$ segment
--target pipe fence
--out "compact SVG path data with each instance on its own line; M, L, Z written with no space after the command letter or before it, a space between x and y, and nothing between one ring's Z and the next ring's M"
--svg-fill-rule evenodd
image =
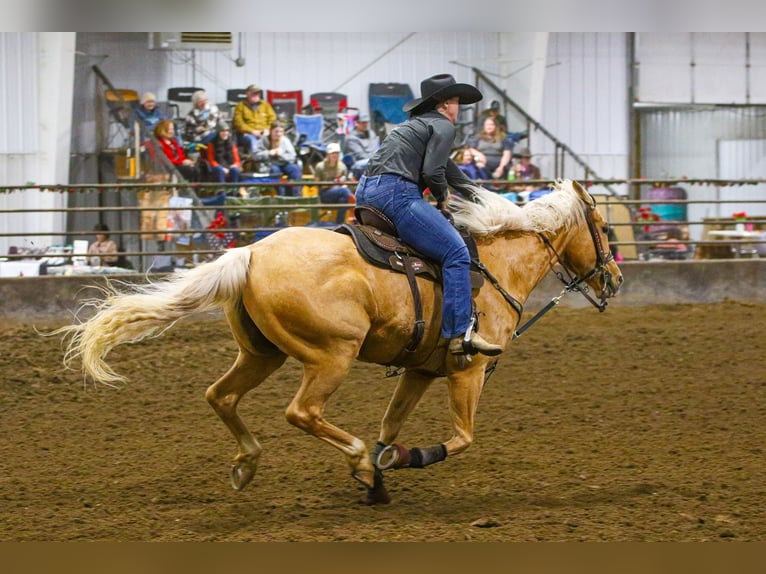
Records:
M317 189L339 185L355 188L356 182L343 183L303 180L236 184L120 182L116 184L34 185L0 187L0 194L34 190L61 193L99 194L108 191L131 197L134 205L39 208L23 207L0 209L0 220L19 214L65 213L68 221L89 222L67 229L26 229L9 231L7 226L0 227L0 237L16 239L19 246L0 256L0 261L43 260L56 263L47 265L47 272L68 272L74 260L88 256L73 251L73 241L94 239L94 224L103 222L108 214L133 223L108 232L119 246L132 237L134 249L121 249L119 255L126 269L141 272L163 271L190 266L214 258L227 247L252 243L286 226L299 225L335 227L340 209L352 216L354 204L326 204L319 200ZM635 199L596 194L615 235L612 240L625 259L718 259L766 256L766 205L766 199L744 197L736 199ZM711 185L723 187L760 185L766 183L763 179L690 179L600 179L581 182L594 193L601 187L625 183L635 186ZM763 215L733 213L731 217L707 217L699 219L664 219L652 210L656 207L731 204L746 203ZM523 187L542 189L551 186L551 179L522 181L486 180L479 183L520 203L523 199L512 197ZM160 191L169 198L189 196L190 205L140 205L135 196ZM32 249L23 247L26 240L43 237L55 237L55 244ZM297 197L277 196L276 188L285 186L300 188L304 193ZM174 225L172 219L181 212L187 225ZM218 225L202 225L202 221L217 221ZM245 198L239 195L243 184L247 192ZM701 226L703 233L689 232Z

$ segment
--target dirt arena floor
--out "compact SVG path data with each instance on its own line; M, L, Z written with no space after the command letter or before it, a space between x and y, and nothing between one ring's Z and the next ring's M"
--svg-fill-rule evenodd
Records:
M130 380L120 388L85 386L78 373L62 370L60 341L39 336L30 325L0 325L0 541L745 541L766 540L766 367L766 305L733 304L621 307L618 300L602 315L591 309L556 309L514 343L485 387L478 411L476 441L466 453L426 469L389 471L385 476L393 504L370 508L356 502L363 493L338 451L290 426L282 414L298 386L300 368L292 361L244 399L239 410L265 447L257 477L245 492L234 492L227 478L235 442L204 400L205 388L230 366L236 350L222 319L182 322L160 339L114 350L110 362ZM331 401L327 417L372 445L394 384L381 366L359 365ZM450 437L444 384L433 385L399 439L408 446L429 446Z

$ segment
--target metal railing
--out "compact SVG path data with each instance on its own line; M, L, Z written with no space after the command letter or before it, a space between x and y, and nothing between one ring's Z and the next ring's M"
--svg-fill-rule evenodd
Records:
M99 193L108 190L128 194L155 190L167 192L190 187L201 200L184 207L125 205L119 206L0 209L0 217L18 214L65 213L69 216L92 215L90 224L71 230L31 229L1 232L0 237L20 239L16 253L0 254L0 260L11 261L29 259L55 258L69 261L81 254L25 249L23 243L30 238L49 237L61 238L56 247L70 245L75 239L94 238L93 224L101 222L106 214L132 214L135 225L112 230L108 233L120 243L123 238L140 238L137 249L120 251L119 255L130 260L135 271L146 272L157 268L157 258L170 258L170 267L188 266L216 257L229 245L248 244L288 225L321 225L333 227L339 209L353 210L353 204L324 204L316 197L280 197L270 191L275 187L287 185L318 188L340 185L336 182L304 180L245 184L251 193L258 191L258 195L245 199L229 195L225 198L220 194L240 188L242 184L129 183L98 185L39 185L0 187L0 193L29 189L63 192ZM735 200L653 199L634 200L609 197L604 206L617 237L613 244L624 252L635 252L631 259L662 258L661 246L668 243L662 232L672 228L682 229L686 234L673 242L687 247L686 258L766 256L766 204L761 216L752 216L739 220L733 217L686 220L641 219L640 207L658 205L729 204ZM209 214L205 221L213 220L211 215L221 211L226 217L225 227L196 226L179 229L161 223L152 228L141 224L143 213L167 213L181 210L188 215L197 212ZM678 183L678 180L624 180L612 179L582 182L592 190L610 184L658 185ZM543 188L551 184L550 180L484 182L498 192L509 191L524 186ZM683 183L714 183L728 185L766 184L766 180L707 180L685 179ZM704 225L707 234L698 239L690 238L689 229ZM630 215L621 219L610 216L609 210L619 208ZM741 199L756 207L766 203L766 199ZM210 197L219 197L220 205L200 204ZM356 182L344 182L353 190ZM714 234L721 230L732 232Z

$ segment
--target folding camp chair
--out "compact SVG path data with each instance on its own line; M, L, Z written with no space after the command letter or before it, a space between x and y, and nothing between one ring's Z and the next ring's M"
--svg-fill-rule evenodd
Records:
M402 109L403 105L414 97L409 84L399 83L370 83L368 91L369 107L372 124L371 128L377 133L381 140L387 135L389 126L401 123L407 119L408 115Z
M337 132L338 126L338 114L342 114L347 109L347 95L335 92L322 92L310 94L310 106L324 118L323 139L329 139Z
M267 90L267 101L271 104L280 120L287 123L288 127L293 123L293 117L301 111L303 106L303 94L302 90L288 91L275 91Z

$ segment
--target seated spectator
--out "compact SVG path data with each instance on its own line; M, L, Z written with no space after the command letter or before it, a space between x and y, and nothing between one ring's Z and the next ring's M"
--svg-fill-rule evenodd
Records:
M683 242L685 239L683 231L680 227L671 227L667 230L665 240L661 243L656 244L652 250L654 254L659 255L663 258L677 260L686 259L690 248Z
M326 157L314 167L315 176L318 181L329 181L342 182L346 180L348 175L348 171L346 166L340 159L340 155L341 149L339 144L334 142L327 145L327 150ZM355 203L353 192L346 186L340 186L324 187L320 188L318 194L321 202L330 204ZM344 208L337 209L336 224L342 224L345 220L347 210Z
M506 132L508 131L507 120L500 112L501 103L497 100L493 100L490 105L490 107L482 111L479 115L478 122L483 125L485 118L490 117L496 119L499 127Z
M219 183L231 182L235 183L239 182L242 169L239 153L237 148L231 135L231 131L228 125L222 121L216 127L217 136L207 145L206 156L211 172Z
M185 155L183 149L176 138L175 131L175 126L171 120L166 119L159 122L155 128L154 134L165 156L187 181L195 182L199 180L199 170L195 163Z
M537 180L541 179L541 173L539 167L531 163L531 159L532 155L529 149L525 147L514 154L519 158L519 162L511 166L512 174L509 174L509 179L513 179L518 181L531 180ZM518 188L521 191L533 191L545 186L539 184L534 185L530 185Z
M156 97L152 92L145 92L141 97L138 105L135 109L136 116L141 124L141 130L143 135L143 139L146 139L146 134L151 133L159 122L167 117L161 112L157 106Z
M473 180L484 180L489 179L485 170L483 164L477 163L470 148L464 147L456 152L454 160L460 170L469 178Z
M272 177L285 175L291 180L299 180L303 177L301 168L296 162L297 155L293 144L284 134L284 128L281 123L275 121L271 124L267 135L259 139L252 157L256 161L261 162L267 166ZM281 196L289 195L293 196L300 195L300 187L294 186L287 187L280 186L277 193Z
M210 104L207 94L204 90L197 90L192 95L192 102L193 106L185 118L185 130L184 139L194 150L199 145L206 145L215 138L216 134L215 128L220 119L220 112L218 108L215 104Z
M351 166L351 170L355 178L359 179L362 175L366 167L369 160L378 148L380 144L379 136L373 131L369 129L369 122L370 118L368 114L360 114L355 123L354 130L346 136L344 144L345 153L350 156Z
M118 250L114 241L109 239L109 227L102 223L98 223L93 229L96 233L96 241L89 246L88 251L88 265L99 267L97 266L116 265L118 258Z
M255 85L251 85L246 88L246 98L235 105L233 116L233 127L237 135L248 147L251 154L255 153L257 143L263 137L269 135L269 128L277 119L276 112L269 102L262 100L263 90Z
M485 165L484 169L492 179L503 179L511 163L513 143L506 137L506 132L501 128L497 118L488 117L484 120L482 130L468 139L467 144L476 162Z

